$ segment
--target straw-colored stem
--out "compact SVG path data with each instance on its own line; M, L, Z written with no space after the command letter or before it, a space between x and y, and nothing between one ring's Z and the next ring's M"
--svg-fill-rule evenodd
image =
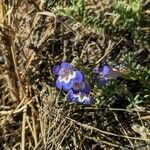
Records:
M21 150L25 150L25 132L26 118L26 107L23 112L23 116L22 127L22 131L21 144Z

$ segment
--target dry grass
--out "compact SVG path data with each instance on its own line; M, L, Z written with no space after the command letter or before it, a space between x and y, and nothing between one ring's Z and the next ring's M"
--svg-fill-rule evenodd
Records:
M46 6L43 0L34 1L26 0L6 1L0 0L0 86L0 149L20 149L24 150L29 149L54 149L58 150L77 149L122 149L125 147L130 147L132 148L141 144L146 145L145 148L149 150L148 145L150 143L150 134L149 130L150 118L150 112L149 108L143 107L143 109L137 108L131 111L127 111L126 109L117 109L108 107L96 109L97 108L85 107L77 108L76 106L66 104L60 105L59 99L64 99L61 92L60 94L54 87L54 79L51 72L51 68L57 63L66 59L75 61L76 52L90 71L90 67L96 64L109 54L113 49L122 47L122 41L125 46L131 45L126 40L112 37L102 34L99 35L79 24L77 27L71 22L55 15L54 13L46 10ZM119 56L115 59L119 59L120 53L118 50L114 56L113 52L111 57ZM64 1L57 1L64 5L68 4ZM51 9L51 4L49 4L49 10Z

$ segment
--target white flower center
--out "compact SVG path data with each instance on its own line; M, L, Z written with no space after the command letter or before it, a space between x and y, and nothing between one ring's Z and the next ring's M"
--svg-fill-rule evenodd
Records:
M90 98L84 94L79 93L77 96L79 102L82 103L86 100Z
M65 82L66 84L70 82L71 79L75 78L76 75L74 71L68 70L66 70L66 69L62 71L62 75L59 76L59 81L61 82Z

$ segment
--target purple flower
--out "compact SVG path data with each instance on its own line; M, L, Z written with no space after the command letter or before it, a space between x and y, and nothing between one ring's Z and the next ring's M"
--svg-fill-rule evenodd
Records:
M87 94L81 92L75 93L71 90L69 90L67 97L71 102L84 104L85 105L91 105L93 101L93 99L89 96L91 95Z
M95 80L96 78L101 86L102 84L102 86L106 85L106 84L108 81L107 75L110 73L110 69L109 66L105 65L104 65L101 67L97 68L94 70L95 74Z
M85 81L81 81L83 82L75 83L74 82L72 89L74 93L79 93L79 92L83 93L88 94L91 92L91 88L89 84Z
M79 71L77 70L76 72L73 67L70 63L64 62L59 66L60 65L54 66L53 70L53 74L56 75L58 75L58 77L56 81L56 87L60 89L62 89L62 88L67 91L71 89L72 88L74 83L78 83L82 81L84 79L83 74Z
M107 84L107 82L111 79L113 79L120 76L120 73L118 71L107 65L102 65L104 66L100 67L95 70L96 77L98 80L101 86L102 85L103 86Z

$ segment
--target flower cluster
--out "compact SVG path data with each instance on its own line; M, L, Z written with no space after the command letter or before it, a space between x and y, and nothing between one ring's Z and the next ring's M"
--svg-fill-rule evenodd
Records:
M71 64L67 62L64 62L60 65L54 66L53 70L53 74L58 76L56 82L56 87L63 90L68 92L67 97L71 102L79 103L88 105L92 104L93 100L90 95L91 91L91 88L86 79L84 74L78 70L75 69ZM113 68L106 64L104 64L100 67L96 68L94 72L95 76L95 78L101 86L105 86L110 79L113 79L118 77L122 74L116 69L116 67Z
M88 83L85 78L85 75L79 71L74 68L71 64L67 62L64 62L60 65L54 66L53 70L53 74L56 75L58 75L56 82L56 87L60 89L62 89L68 92L67 97L71 102L73 102L85 104L90 105L92 102L92 98L90 96L91 89L89 84Z

